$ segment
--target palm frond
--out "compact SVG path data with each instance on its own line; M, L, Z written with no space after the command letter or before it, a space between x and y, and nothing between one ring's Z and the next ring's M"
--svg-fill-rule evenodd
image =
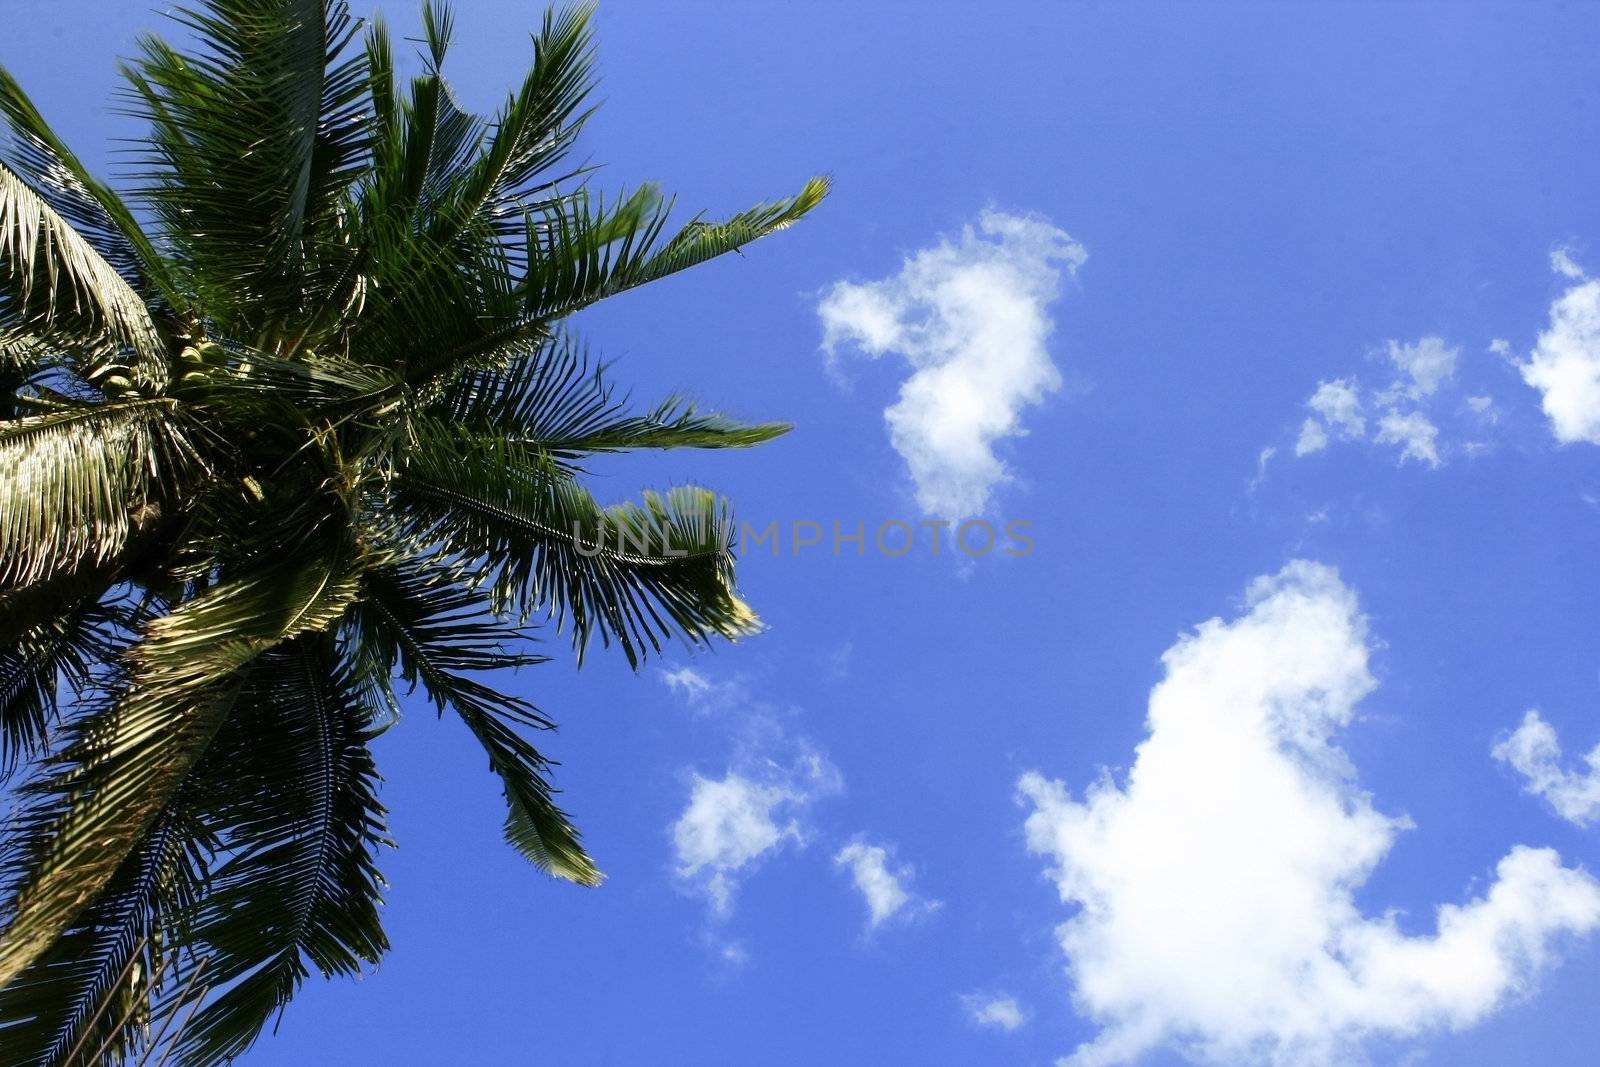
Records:
M769 441L791 429L784 423L744 424L715 413L701 413L692 401L672 396L642 414L631 413L625 397L619 397L604 376L604 368L591 362L583 348L563 333L531 352L512 359L504 370L469 371L448 388L432 413L485 435L498 435L564 459L637 448L717 448L748 447Z
M658 243L672 205L626 197L613 213L590 208L581 201L561 203L530 222L530 242L538 251L530 254L529 271L521 286L528 314L546 318L561 318L602 299L660 279L732 251L792 225L819 204L829 190L829 180L812 178L794 197L757 206L719 223L693 219L663 244ZM649 208L638 218L628 217L642 207Z
M457 704L458 713L485 749L491 769L501 780L508 810L505 832L508 842L538 867L548 873L585 886L598 886L604 877L580 844L579 835L564 812L555 804L547 776L552 765L504 717L489 709Z
M135 399L110 402L0 423L0 588L33 583L82 562L101 563L120 554L147 509L174 495L185 474L201 463L169 399Z
M589 26L593 6L586 5L559 12L548 10L540 32L534 36L534 62L522 85L505 103L492 122L493 133L486 148L462 177L442 221L456 233L474 219L483 219L502 239L521 239L528 215L546 210L561 196L555 190L578 172L551 174L571 148L591 112L582 106L594 87L592 42Z
M496 620L482 594L472 589L459 570L440 561L412 561L369 572L363 598L351 614L349 642L386 671L396 671L413 689L418 685L439 711L451 707L485 747L491 769L500 777L508 806L506 840L543 871L582 885L599 885L602 875L584 849L567 815L555 805L547 774L552 764L519 734L519 728L550 729L553 725L531 704L471 676L544 662L545 657L526 652L527 634Z
M19 854L8 859L9 923L0 934L0 987L36 960L101 892L127 855L136 848L185 775L204 754L238 698L245 667L263 653L297 635L327 630L354 600L359 588L357 564L348 551L303 546L301 553L284 552L250 572L227 580L150 624L141 640L127 651L128 681L114 690L105 707L75 723L68 743L44 777L28 786L28 804L18 815Z
M180 955L168 936L178 931L176 917L192 909L204 888L207 864L217 845L194 815L191 799L182 789L155 820L146 841L125 859L101 894L62 935L47 953L0 990L0 1067L80 1067L88 1063L116 1064L150 1047L151 995L163 985L181 992L185 977L193 971L193 957Z
M387 842L383 808L377 798L378 775L367 745L372 717L329 635L308 633L264 654L253 664L234 711L197 771L197 778L218 783L202 809L225 859L210 877L206 891L184 920L190 951L208 960L205 980L218 991L185 1029L177 1046L181 1063L227 1062L245 1051L312 970L329 977L354 974L375 963L389 945L377 917L383 883L376 865L376 849Z
M58 714L58 690L63 681L73 692L81 692L89 682L92 669L109 661L117 650L116 632L121 621L113 611L92 601L75 604L67 613L48 619L0 649L0 783L11 776L22 762L30 760L45 750L48 734Z
M0 66L0 120L11 133L9 143L0 136L0 161L11 167L121 274L137 291L149 298L152 288L175 306L183 306L165 263L118 193L94 177L49 125L22 87L4 68Z
M188 284L201 294L208 314L238 336L254 339L257 330L296 317L342 274L350 252L340 235L340 220L349 212L349 191L365 170L368 149L366 56L358 49L341 59L359 29L342 0L207 0L174 13L200 48L184 56L153 35L141 38L141 59L123 70L131 86L130 108L152 124L144 194L185 266Z
M9 324L80 350L101 361L111 361L121 344L133 349L133 366L141 383L154 386L164 381L165 349L144 302L120 273L53 207L8 166L0 162L0 290L7 298Z
M474 436L448 426L418 422L418 444L407 467L393 479L395 522L404 524L416 542L441 544L476 570L475 577L489 584L496 609L512 607L526 618L537 611L555 618L559 627L570 621L574 648L580 660L591 636L597 631L605 644L616 640L634 667L672 635L703 644L713 636L738 637L758 630L758 620L732 587L734 525L726 502L703 488L679 487L663 495L646 493L642 504L625 503L602 508L568 472L535 451L500 438Z

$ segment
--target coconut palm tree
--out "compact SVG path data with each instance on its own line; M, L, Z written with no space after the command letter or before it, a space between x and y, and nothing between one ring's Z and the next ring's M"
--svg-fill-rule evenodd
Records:
M544 871L585 886L602 878L552 794L548 761L528 738L552 724L537 707L496 687L494 673L534 664L527 628L540 622L568 634L577 657L598 638L636 665L671 639L699 643L751 633L757 620L734 590L730 512L724 499L695 486L602 507L583 485L585 456L636 449L750 447L784 431L782 424L743 425L674 398L642 411L628 407L561 323L576 310L743 246L804 216L827 192L815 179L792 198L668 232L669 205L652 186L604 197L567 157L586 120L593 75L587 11L552 12L534 37L533 67L492 118L464 112L441 74L451 37L450 11L427 3L416 76L402 81L384 25L358 23L341 0L207 0L178 14L190 51L147 36L125 70L128 106L150 124L127 201L85 170L10 76L0 71L0 763L25 775L13 791L0 886L0 1065L140 1062L166 1043L177 1064L214 1064L243 1052L309 973L354 974L383 955L378 857L386 832L370 744L412 691L473 733L505 792L508 841Z

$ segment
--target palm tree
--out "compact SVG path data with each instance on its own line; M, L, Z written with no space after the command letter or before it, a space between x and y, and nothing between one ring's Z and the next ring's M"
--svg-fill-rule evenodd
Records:
M496 689L489 673L534 664L526 627L541 621L568 633L578 658L597 636L636 665L670 639L736 638L757 626L733 585L731 516L724 499L695 486L601 507L582 483L585 456L640 448L749 447L785 431L783 424L744 425L676 399L631 411L561 323L576 310L748 244L801 218L826 194L825 181L720 222L694 221L668 235L669 205L652 186L603 198L566 159L589 113L593 61L586 9L545 16L529 73L491 119L463 112L441 74L452 32L449 10L425 3L420 71L403 90L385 27L353 20L343 0L206 0L175 16L195 44L185 55L152 35L125 67L128 106L150 124L129 201L87 173L8 74L0 76L0 769L22 771L4 846L0 946L0 1065L143 1061L166 1040L179 1063L208 1065L241 1054L309 973L354 974L385 952L377 855L386 834L370 743L414 689L474 734L505 791L508 841L544 871L586 886L602 877L552 795L547 761L528 736L552 724L534 705Z

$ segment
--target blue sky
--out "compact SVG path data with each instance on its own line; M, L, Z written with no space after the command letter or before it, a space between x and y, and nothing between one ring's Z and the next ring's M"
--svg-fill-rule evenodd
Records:
M1189 5L646 4L611 1L597 17L604 106L586 136L604 185L658 179L688 207L730 212L830 172L836 191L808 222L755 248L586 313L583 330L643 399L682 388L735 415L794 421L795 433L754 453L627 458L599 469L601 496L692 479L728 492L751 525L780 524L783 554L749 553L740 578L769 632L709 656L674 652L634 676L616 657L526 671L509 683L558 718L559 783L609 881L595 892L547 882L502 844L499 796L468 735L420 707L379 745L397 850L388 854L390 958L360 983L311 983L247 1063L866 1063L1589 1064L1599 1038L1600 782L1585 760L1600 726L1600 154L1600 9L1559 4ZM113 60L160 19L136 5L61 0L8 23L0 55L81 153L114 170ZM488 110L526 66L537 4L462 2L452 72L464 101ZM927 528L900 558L869 544L880 523L967 515L1028 523L1028 555L931 553ZM833 522L869 531L865 555L831 552ZM791 552L794 522L820 523L824 544ZM412 26L411 5L383 5L397 29Z

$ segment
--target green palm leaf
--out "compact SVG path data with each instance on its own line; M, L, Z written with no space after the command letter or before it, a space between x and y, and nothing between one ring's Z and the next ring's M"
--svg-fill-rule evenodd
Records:
M470 588L460 570L441 564L410 563L369 573L365 596L353 613L352 641L387 670L395 670L414 688L418 683L440 712L450 706L484 746L492 771L500 777L508 807L506 839L541 870L581 885L598 885L602 877L565 813L556 806L548 777L552 764L521 736L517 728L549 729L553 724L528 702L495 689L472 675L542 663L545 657L521 651L528 636L497 621L482 595Z
M23 760L30 759L45 750L48 734L57 717L60 687L63 682L76 694L89 686L91 670L110 661L116 652L118 622L112 612L93 602L76 604L67 613L45 620L0 650L0 781L9 777Z
M0 122L10 130L9 144L0 136L0 160L17 172L42 198L80 233L137 291L144 292L147 279L154 284L168 301L178 300L162 259L121 198L113 190L92 176L72 151L59 138L18 83L4 68L0 68Z
M387 842L383 809L377 798L378 775L367 745L372 716L328 635L309 634L267 652L253 664L233 712L197 770L197 778L213 783L200 808L226 860L211 876L206 894L184 918L192 953L208 961L204 980L219 991L194 1017L177 1046L182 1062L214 1063L242 1054L313 969L326 976L355 974L376 962L389 945L377 917L383 882L376 865L376 849Z
M558 205L530 222L530 243L539 248L521 288L528 314L541 317L561 318L602 299L660 279L737 249L788 227L811 211L828 194L829 180L813 177L794 197L757 206L719 223L693 219L664 243L658 243L671 209L648 188L621 200L609 212L602 202L592 208L582 201Z
M144 193L185 267L186 283L202 296L208 313L248 340L270 323L297 312L342 273L349 254L336 229L351 187L364 172L368 146L365 55L357 51L341 59L359 29L342 0L208 0L192 8L177 8L175 17L201 47L198 54L182 55L156 37L142 38L140 61L124 70L132 87L131 108L151 122Z
M440 417L486 435L497 435L567 460L589 454L644 448L715 448L748 447L767 442L791 429L784 423L744 424L715 413L701 413L692 401L672 396L642 414L631 413L625 398L619 398L605 377L602 368L591 363L581 346L563 333L531 353L514 358L504 371L477 371L463 375L432 410Z
M0 1067L74 1067L91 1062L113 1063L149 1045L150 993L164 981L181 991L194 962L165 949L161 942L164 926L191 908L204 890L206 861L216 846L195 816L192 791L181 790L155 820L142 845L124 860L103 891L43 956L0 990Z
M717 635L732 638L755 632L760 623L732 586L734 525L726 502L704 489L681 487L662 495L647 492L642 503L602 507L564 470L537 452L500 438L478 437L443 424L417 427L423 444L393 484L397 516L418 543L439 543L474 567L491 588L496 607L512 607L525 618L540 612L572 627L574 649L580 658L594 632L607 644L615 639L633 666L673 635L700 644Z

